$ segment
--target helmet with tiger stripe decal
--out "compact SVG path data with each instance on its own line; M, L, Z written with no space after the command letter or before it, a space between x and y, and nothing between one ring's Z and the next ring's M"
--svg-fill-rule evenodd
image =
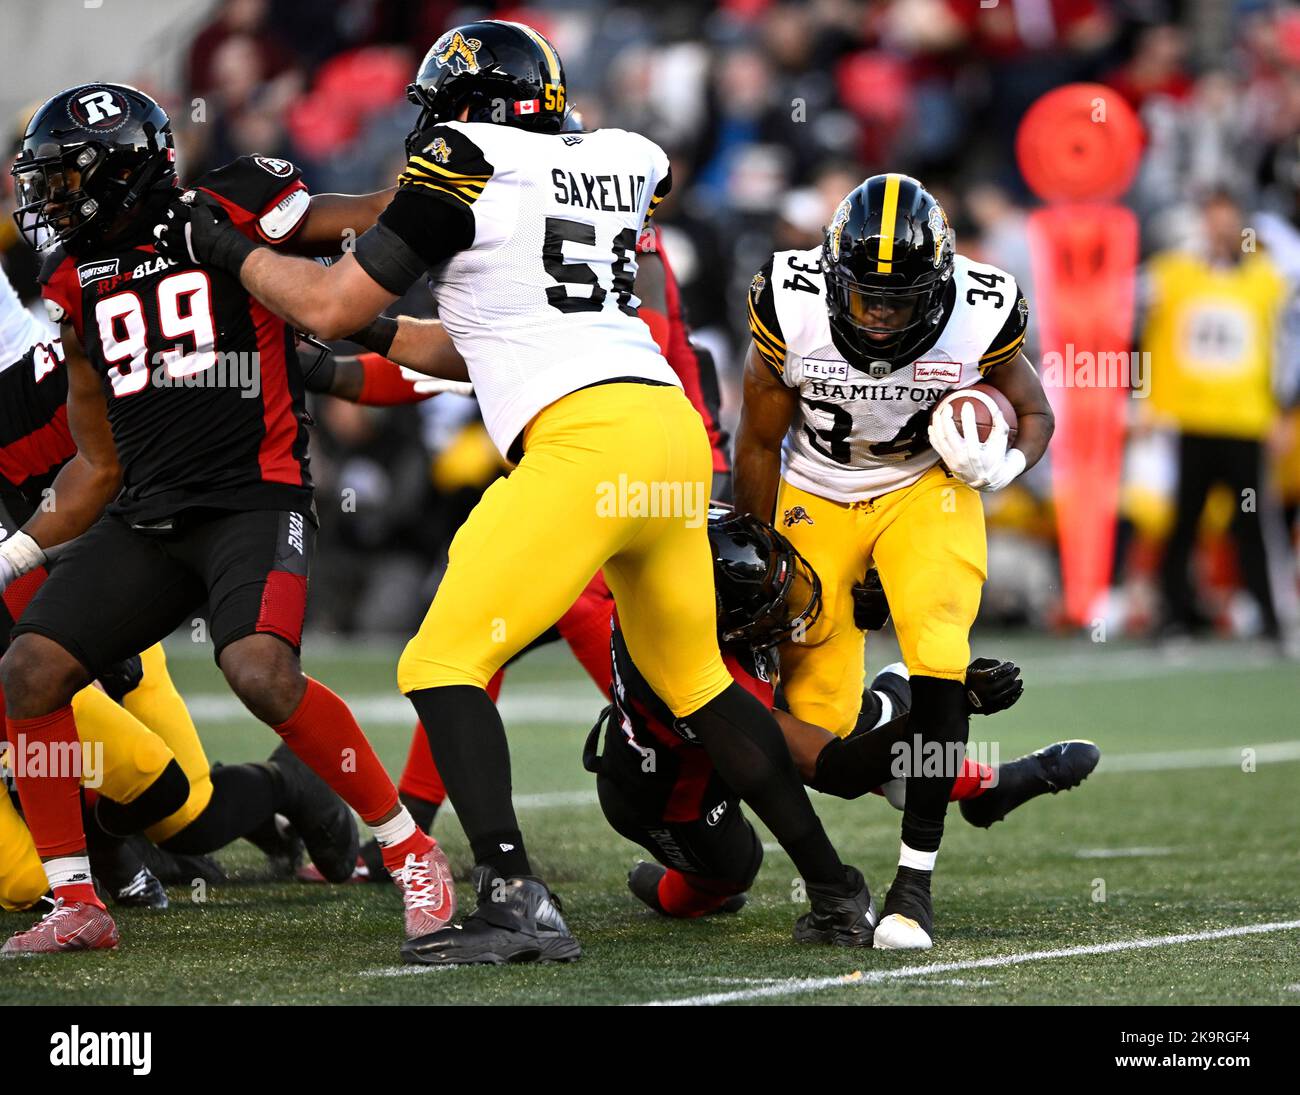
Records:
M563 66L555 49L543 35L525 24L499 20L484 20L457 26L443 33L424 57L415 81L407 87L407 99L422 108L416 126L407 140L408 155L419 135L431 125L456 119L468 107L467 121L505 124L537 132L556 133L561 130L569 109Z
M828 310L833 333L842 350L851 350L850 358L872 363L883 361L894 369L908 363L940 325L945 313L945 294L953 276L955 252L953 234L941 205L915 178L890 172L868 178L842 201L825 233L821 265L828 289Z

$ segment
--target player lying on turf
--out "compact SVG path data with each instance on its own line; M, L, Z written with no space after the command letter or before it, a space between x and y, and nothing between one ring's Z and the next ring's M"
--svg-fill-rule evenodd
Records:
M762 844L741 810L739 800L637 670L615 621L613 636L614 703L603 712L587 741L583 765L595 773L602 811L616 832L647 849L659 864L639 863L629 875L628 886L639 899L665 916L690 917L740 908L762 860ZM736 682L771 707L777 678L774 647L811 623L820 611L820 582L787 540L757 518L716 511L709 520L719 601L718 626L725 662ZM778 709L774 713L804 779L814 789L850 800L876 790L901 810L905 792L896 770L900 748L913 746L906 669L900 663L882 670L864 693L856 728L842 738ZM1038 795L1074 788L1095 768L1100 753L1091 742L1059 742L993 769L967 758L949 794L970 823L985 828ZM964 692L969 712L990 715L1016 703L1023 690L1016 665L982 658L968 666ZM603 755L597 755L601 727L605 728Z
M533 874L511 798L510 759L504 727L485 687L498 669L564 614L598 570L623 608L622 624L640 667L680 718L686 718L730 783L772 830L804 877L812 909L795 924L795 939L863 946L871 940L868 891L859 871L842 864L812 808L772 716L731 679L721 660L713 627L714 594L703 511L714 468L706 428L637 315L633 289L638 235L672 186L667 155L645 137L618 129L565 134L566 85L558 54L540 34L523 24L486 20L449 29L427 54L409 94L424 108L407 143L408 162L393 200L350 253L328 268L288 258L238 235L224 209L203 198L174 203L155 237L162 253L202 260L230 273L274 312L323 337L347 336L370 324L370 347L409 367L428 370L427 352L449 335L466 362L489 434L502 454L519 458L514 471L487 490L452 542L447 570L424 622L398 663L398 686L413 702L475 856L478 908L463 924L402 945L406 961L446 964L574 960L581 953L546 885ZM381 312L427 275L444 325L380 319ZM651 507L616 497L616 483L669 500Z
M299 648L315 522L303 410L303 380L291 330L221 271L154 253L151 231L177 191L170 121L157 103L132 87L97 83L69 89L44 104L29 122L15 167L19 230L48 254L40 277L47 302L60 323L69 381L68 421L79 450L56 477L57 507L39 510L0 546L3 577L10 580L44 563L46 549L78 537L25 609L1 664L10 732L58 749L78 741L71 698L105 668L154 644L207 602L216 662L239 698L372 827L404 894L406 935L426 935L454 912L454 894L444 856L412 820L344 701L301 671ZM23 810L59 905L44 921L5 944L7 953L112 947L117 929L92 888L74 775L16 779ZM247 156L197 181L244 232L268 244L338 249L343 227L329 201L312 200L286 161ZM382 207L388 196L342 203L349 210Z

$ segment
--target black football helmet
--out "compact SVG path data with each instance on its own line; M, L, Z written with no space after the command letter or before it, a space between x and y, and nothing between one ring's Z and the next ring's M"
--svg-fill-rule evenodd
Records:
M709 512L708 533L713 553L719 636L721 643L744 643L756 650L768 649L791 637L797 630L811 626L821 612L821 586L818 576L788 540L768 524L751 515L738 515L729 508L715 506Z
M871 176L844 199L825 232L821 265L828 289L828 307L832 331L841 350L847 350L850 362L878 376L909 363L943 322L954 265L954 242L947 217L939 203L915 178L894 173Z
M175 184L175 153L169 118L161 106L145 93L126 85L103 83L77 86L57 94L39 107L28 123L11 173L15 179L17 208L13 215L21 234L40 251L61 244L77 248L98 237L129 214L153 186Z
M467 121L493 122L545 133L559 133L566 117L566 84L562 63L552 44L537 31L521 23L496 20L485 20L460 25L445 32L425 55L415 81L407 87L407 98L422 109L414 129L407 139L408 155L418 151L417 136L431 125L456 119L466 104L470 108Z

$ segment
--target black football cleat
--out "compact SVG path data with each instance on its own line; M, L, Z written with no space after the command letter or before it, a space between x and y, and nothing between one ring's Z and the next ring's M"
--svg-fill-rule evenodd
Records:
M158 846L139 835L130 838L131 845L138 853L143 864L165 885L192 885L195 880L201 880L212 885L225 883L228 879L227 874L217 861L210 856L173 853Z
M124 886L117 889L112 895L114 903L119 906L157 910L166 910L169 905L168 897L159 879L146 867L142 866L135 876Z
M503 877L487 867L479 866L474 869L473 882L478 901L476 910L461 923L404 942L401 947L402 960L409 964L445 965L502 964L534 962L572 962L581 957L581 947L564 923L560 902L541 879L530 876Z
M881 917L875 931L874 948L879 949L929 950L933 944L933 911L930 889L931 872L900 866L887 895Z
M279 772L283 780L287 800L284 811L312 861L327 881L335 884L351 880L356 865L360 844L355 818L347 804L283 743L272 755L268 763Z
M987 828L1006 817L1010 812L1043 793L1056 793L1076 787L1097 767L1101 753L1094 743L1084 740L1071 740L1056 743L997 767L998 782L976 797L960 801L961 814L967 822L977 827Z
M792 934L796 942L825 944L848 947L871 947L877 920L875 905L863 876L858 869L845 865L845 883L838 886L808 886L808 895L812 908L797 920Z
M661 915L682 919L666 911L659 900L658 891L660 882L666 873L666 868L659 864L639 860L628 873L627 881L629 890L648 907ZM744 892L729 896L717 907L701 915L714 915L719 913L736 914L747 904L747 896Z

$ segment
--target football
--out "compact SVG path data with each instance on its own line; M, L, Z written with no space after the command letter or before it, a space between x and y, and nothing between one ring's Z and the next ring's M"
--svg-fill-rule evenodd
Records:
M947 405L953 408L954 420L960 433L963 429L963 409L968 403L974 407L978 437L981 442L987 440L993 424L993 407L999 409L1009 428L1008 447L1015 443L1018 432L1017 417L1011 403L1001 391L990 385L981 383L951 393L935 405L932 415Z

